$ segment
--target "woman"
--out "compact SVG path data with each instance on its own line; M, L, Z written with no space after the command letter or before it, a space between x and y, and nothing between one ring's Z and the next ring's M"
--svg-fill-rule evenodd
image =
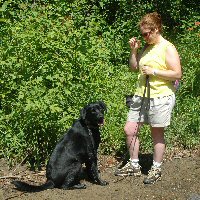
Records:
M138 156L139 150L139 140L137 136L140 127L145 123L149 124L151 129L151 133L154 145L153 164L147 176L144 180L144 184L150 184L160 179L161 175L161 167L165 149L164 128L170 125L170 121L172 110L175 104L175 89L173 83L174 80L180 79L182 75L179 55L175 47L161 35L162 29L162 24L160 15L155 12L143 16L139 24L141 33L146 43L140 54L137 51L140 46L140 42L134 37L129 40L131 51L129 62L130 68L134 71L139 69L140 73L138 79L138 85L128 114L128 118L124 130L126 135L127 147L129 148L130 160L123 168L119 169L115 172L115 175L129 175L140 176L141 173Z

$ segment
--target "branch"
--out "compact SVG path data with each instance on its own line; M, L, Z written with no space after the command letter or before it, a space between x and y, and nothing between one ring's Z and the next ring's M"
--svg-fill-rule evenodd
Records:
M4 176L0 177L0 179L6 179L10 178L13 179L18 178L22 178L19 176L7 175L9 176Z

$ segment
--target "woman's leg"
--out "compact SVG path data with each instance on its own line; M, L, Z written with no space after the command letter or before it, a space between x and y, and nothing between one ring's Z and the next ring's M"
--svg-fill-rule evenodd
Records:
M149 171L148 175L144 180L143 182L146 184L151 184L158 180L160 180L161 174L161 165L162 163L165 150L164 130L164 128L160 127L159 127L151 127L151 131L154 147L153 161L153 165L150 171Z
M130 161L125 165L121 168L116 170L115 173L115 175L120 176L132 176L132 175L136 176L140 176L141 174L141 173L138 156L139 150L139 141L137 136L141 123L131 122L128 121L125 126L124 129L126 136L127 147L130 155Z
M139 149L139 140L137 136L139 130L141 125L141 123L134 122L130 122L128 121L125 125L124 129L126 136L126 140L128 151L129 151L130 157L133 161L133 159L138 159Z
M163 161L164 151L165 153L165 148L164 131L164 127L151 127L151 132L154 146L154 150L153 159L155 162L161 163Z

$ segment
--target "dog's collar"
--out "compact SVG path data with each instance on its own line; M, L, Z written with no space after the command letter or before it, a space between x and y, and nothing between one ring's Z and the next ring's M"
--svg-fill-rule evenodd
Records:
M84 124L86 125L88 129L96 129L100 127L98 125L94 125L90 124L91 123L87 120L83 120Z
M95 146L93 137L91 129L88 127L87 126L89 133L89 134L93 148L93 150L95 150Z
M89 135L92 136L92 132L90 128L88 127L87 126L89 133Z
M88 122L90 121L85 120L81 118L80 117L80 122L82 125L83 126L88 128L86 129L99 129L99 125L95 125L97 126L93 125L92 125Z

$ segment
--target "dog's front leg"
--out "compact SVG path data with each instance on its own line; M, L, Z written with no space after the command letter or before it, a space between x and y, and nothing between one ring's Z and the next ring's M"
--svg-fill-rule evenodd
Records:
M97 164L97 158L95 158L92 156L94 158L89 157L92 159L88 159L90 160L84 164L86 164L86 168L87 172L89 178L97 184L104 186L108 184L108 182L103 180L102 181L99 175Z

